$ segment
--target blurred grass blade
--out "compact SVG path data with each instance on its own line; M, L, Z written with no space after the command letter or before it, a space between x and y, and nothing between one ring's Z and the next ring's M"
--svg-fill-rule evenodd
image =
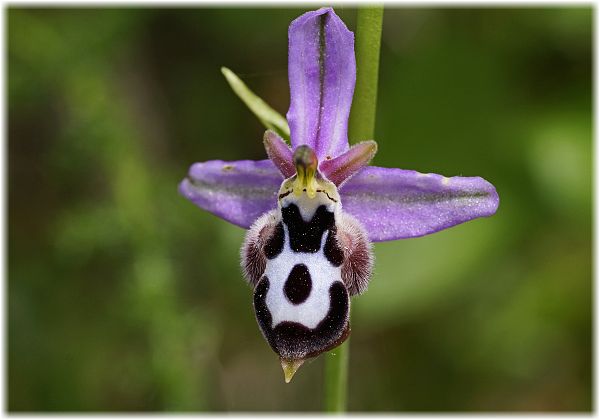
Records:
M286 119L250 90L236 74L226 67L222 67L221 70L226 79L233 90L236 94L258 118L266 127L275 131L284 139L289 141L290 135L290 130Z

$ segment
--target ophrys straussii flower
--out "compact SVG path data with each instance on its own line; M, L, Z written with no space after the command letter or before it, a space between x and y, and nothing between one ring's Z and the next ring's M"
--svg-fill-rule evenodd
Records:
M180 192L198 206L232 223L248 229L241 253L244 276L254 289L254 309L259 326L267 341L280 358L288 381L305 359L316 356L340 344L348 337L350 298L366 290L372 268L371 242L409 238L429 234L475 218L494 214L498 206L498 195L491 184L479 177L447 177L406 170L367 166L377 151L377 144L371 140L349 147L347 129L356 76L353 35L330 7L303 14L291 23L289 30L289 75L291 103L287 116L292 148L274 131L268 130L263 137L268 159L260 161L212 161L193 164L186 179L180 185Z

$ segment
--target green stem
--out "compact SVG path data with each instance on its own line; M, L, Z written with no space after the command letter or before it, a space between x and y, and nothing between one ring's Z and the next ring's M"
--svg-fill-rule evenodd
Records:
M374 138L378 77L379 59L383 14L383 5L358 8L357 19L357 27L355 39L355 51L357 67L357 78L349 124L349 138L354 142ZM349 339L333 352L327 353L325 363L325 412L346 412L348 378L349 346Z
M342 412L346 411L347 388L348 378L349 340L348 338L345 343L335 349L334 351L327 353L325 363L325 412Z
M352 142L374 139L374 135L376 108L380 47L383 13L383 6L371 6L359 8L357 16L357 28L355 40L355 49L357 69L356 84L349 124L349 137Z

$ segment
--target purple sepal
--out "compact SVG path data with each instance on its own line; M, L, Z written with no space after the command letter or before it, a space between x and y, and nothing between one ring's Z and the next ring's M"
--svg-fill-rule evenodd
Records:
M323 175L337 186L339 186L346 181L352 176L363 168L367 166L377 152L377 143L372 140L368 140L354 145L347 151L341 155L330 160L326 160L320 163L319 169Z
M296 172L293 162L293 152L287 144L281 137L271 130L267 130L264 135L263 141L266 152L269 158L285 178L293 176Z
M199 207L210 212L219 217L244 228L249 228L256 219L266 212L277 207L277 193L283 180L282 175L270 160L253 161L245 160L228 162L219 160L213 160L200 163L194 163L189 170L188 177L181 182L179 186L180 193Z
M334 12L332 8L322 8L304 14L292 22L289 28L289 59L288 68L290 88L290 107L287 114L287 118L290 128L292 149L304 144L314 149L320 161L338 156L348 149L347 127L356 76L356 68L354 52L354 35Z
M341 199L344 210L357 218L367 230L371 241L385 241L422 236L480 217L492 216L500 205L498 195L493 185L479 177L454 177L448 178L435 174L424 174L414 171L370 166L359 172L340 188Z

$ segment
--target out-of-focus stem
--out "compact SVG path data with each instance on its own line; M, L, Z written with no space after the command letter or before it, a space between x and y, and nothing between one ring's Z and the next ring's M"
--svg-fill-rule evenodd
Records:
M380 48L383 14L383 6L370 6L358 9L357 20L357 28L355 40L355 49L357 69L356 84L349 124L349 137L352 142L374 139L378 78Z
M356 84L349 124L349 138L354 142L374 138L378 77L379 59L383 12L383 5L358 8L355 42L355 50L357 66L357 75ZM332 352L327 353L325 363L325 412L346 412L347 404L348 372L350 345L348 340Z
M346 412L348 375L349 345L349 338L345 343L326 355L325 366L325 412Z

